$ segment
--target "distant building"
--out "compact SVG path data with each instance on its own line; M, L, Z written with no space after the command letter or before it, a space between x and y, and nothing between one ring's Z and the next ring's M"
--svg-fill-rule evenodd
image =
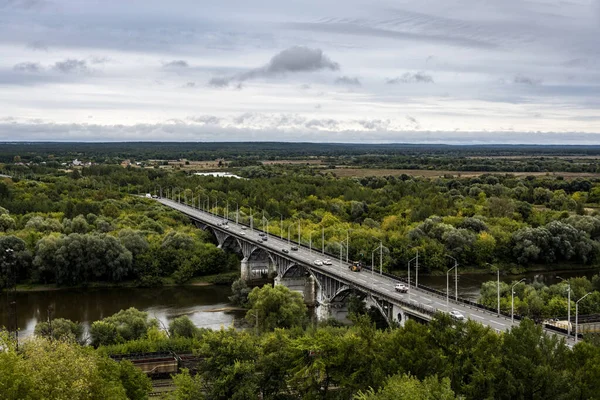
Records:
M77 159L76 159L72 161L72 165L75 166L82 166L83 164L82 162Z

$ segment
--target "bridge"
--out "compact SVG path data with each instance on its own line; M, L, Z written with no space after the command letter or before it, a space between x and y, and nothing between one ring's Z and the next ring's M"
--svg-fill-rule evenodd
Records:
M354 292L362 293L368 305L375 306L382 314L388 323L404 324L407 319L431 320L435 313L457 311L467 318L481 323L499 332L507 330L520 322L518 317L512 322L511 317L470 301L459 299L448 299L445 293L432 289L410 286L407 293L395 292L395 284L406 280L391 275L378 273L372 269L359 272L350 271L349 264L332 257L332 265L315 265L316 259L322 260L326 256L318 251L264 232L211 213L165 198L159 198L155 200L190 217L198 228L213 231L220 248L227 248L240 252L243 257L241 264L241 277L247 281L262 273L268 272L275 275L275 285L284 285L303 294L306 303L314 305L318 319L334 318L340 320L345 320L348 312L347 308L349 295ZM544 329L549 333L566 336L565 330L545 324ZM264 236L268 236L268 240L263 241ZM567 343L572 345L572 339Z

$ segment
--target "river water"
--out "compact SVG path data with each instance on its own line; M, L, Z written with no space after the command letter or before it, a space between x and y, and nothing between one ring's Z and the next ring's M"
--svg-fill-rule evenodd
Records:
M239 326L244 316L244 312L222 310L231 306L227 298L231 293L229 286L181 286L177 287L135 288L66 289L62 290L25 292L15 293L17 306L17 320L20 331L20 337L26 337L31 335L38 321L48 320L48 307L52 307L52 318L65 318L83 323L87 330L92 322L109 316L123 309L133 307L149 313L150 317L156 318L166 327L173 318L186 315L199 327L218 329L222 327ZM566 278L581 276L591 277L599 272L598 270L532 273L520 275L501 275L501 281L509 283L525 278L528 284L536 280L549 285L559 282L557 275ZM479 296L481 284L490 280L496 280L496 274L459 274L459 296L476 301ZM446 276L423 276L419 277L419 285L425 285L442 291L446 291ZM6 293L0 299L0 327L8 325ZM450 275L450 294L454 293L454 278Z
M237 325L243 318L245 312L221 310L230 306L228 297L231 293L229 286L190 286L172 287L154 288L109 288L87 289L68 289L47 291L19 292L15 293L17 308L17 323L20 330L19 337L26 337L31 335L38 321L47 320L50 306L52 311L52 318L64 318L83 323L86 331L92 322L109 316L123 309L133 307L149 313L150 317L156 318L166 327L173 318L186 315L199 327L215 329ZM8 326L8 313L6 292L0 298L0 326Z

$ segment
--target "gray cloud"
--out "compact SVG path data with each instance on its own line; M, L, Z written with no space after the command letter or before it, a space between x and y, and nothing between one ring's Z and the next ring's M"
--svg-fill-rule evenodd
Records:
M222 78L216 77L211 79L210 79L209 83L208 81L209 86L220 88L229 86L230 80L231 79L226 78Z
M109 61L113 61L108 57L95 57L97 56L90 58L90 62L93 64L105 64L111 62Z
M36 73L40 72L44 69L43 68L40 63L27 62L24 62L14 65L13 70L21 72Z
M360 86L361 86L361 84L360 80L356 77L341 76L335 80L335 83L339 85Z
M163 64L163 67L168 68L185 68L189 67L189 65L187 61L183 60L174 60Z
M187 82L184 86L186 88L195 88L197 83L189 81L191 82Z
M386 83L390 84L407 83L434 83L433 76L429 75L422 71L414 73L404 73L401 77L391 78L386 79Z
M66 60L54 63L54 69L62 73L68 74L73 73L88 73L89 71L86 60L70 59L66 59Z
M233 81L243 82L244 81L263 77L267 78L279 76L289 73L312 72L322 70L339 70L339 64L333 61L326 56L321 49L313 49L302 46L294 46L284 50L272 57L268 64L259 68L255 68L243 73L227 77L221 77L213 78L209 81L209 85L216 87L224 87Z
M38 51L48 51L48 46L41 41L34 41L27 44L27 48Z
M530 86L538 85L542 83L542 80L537 78L533 78L519 74L513 78L513 83L517 84L532 85Z
M391 127L388 120L362 120L342 121L331 119L308 119L291 115L268 116L262 115L266 120L263 126L245 126L233 123L235 119L224 119L208 116L190 117L185 121L176 119L154 124L149 123L132 125L58 124L33 119L28 123L18 123L8 116L0 120L0 141L31 141L42 140L98 142L148 141L260 141L271 140L275 137L281 142L321 142L326 141L332 143L439 143L462 144L594 144L600 143L600 133L515 131L511 132L485 131L418 131L413 129L399 130ZM247 114L241 120L255 124L261 120L261 115ZM348 128L348 121L354 125ZM365 131L370 132L365 139Z
M44 5L48 3L47 1L43 0L0 0L0 9L5 8L27 9L31 9L39 7Z

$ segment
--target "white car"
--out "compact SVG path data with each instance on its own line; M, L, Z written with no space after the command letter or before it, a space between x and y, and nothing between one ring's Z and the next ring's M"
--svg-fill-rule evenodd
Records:
M465 320L465 319L464 315L460 312L455 310L449 312L449 315L453 318L460 321Z
M320 260L315 260L314 263L314 265L321 266L323 265L323 262Z
M332 263L330 259L327 259L323 260L323 265L332 265Z
M401 293L406 293L408 292L408 288L405 284L401 283L399 283L395 285L395 291Z

